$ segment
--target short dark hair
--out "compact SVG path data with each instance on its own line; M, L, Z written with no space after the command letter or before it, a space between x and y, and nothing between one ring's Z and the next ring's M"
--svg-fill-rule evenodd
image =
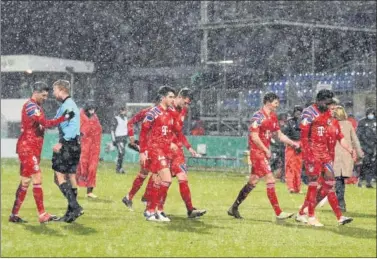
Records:
M45 91L49 92L51 89L47 84L41 81L37 81L39 82L35 82L32 86L32 92L36 92L40 93L44 91Z
M164 86L159 87L158 91L157 92L157 99L158 101L161 100L162 97L166 97L167 96L169 92L172 92L175 96L176 92L175 89L169 86L164 85Z
M184 98L189 98L192 102L193 98L193 94L192 91L188 88L183 88L178 92L178 96L182 96Z
M269 92L265 94L263 98L263 104L266 104L268 102L272 103L275 100L279 100L280 98L273 92Z
M295 105L293 109L293 113L296 113L294 112L298 111L302 112L303 111L303 107L299 105Z
M121 106L119 110L122 111L126 111L127 110L126 106Z
M328 99L330 99L334 97L334 93L331 91L327 89L323 89L319 91L316 96L316 101L322 101Z

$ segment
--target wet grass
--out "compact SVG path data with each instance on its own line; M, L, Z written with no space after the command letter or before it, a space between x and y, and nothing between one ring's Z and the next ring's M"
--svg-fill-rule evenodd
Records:
M86 189L79 189L79 201L85 210L85 214L72 224L53 222L44 225L38 224L35 203L30 189L19 214L30 222L26 224L10 224L8 220L19 178L18 173L19 168L17 160L1 159L1 257L8 257L376 257L376 191L348 185L346 190L347 210L346 215L354 217L354 222L348 225L338 227L334 215L328 205L320 209L317 214L326 227L318 229L298 224L292 219L282 222L277 222L267 198L264 183L260 183L240 208L240 212L245 219L237 220L228 216L226 212L246 180L246 175L223 172L190 172L189 176L193 201L195 206L207 209L208 213L201 219L187 219L186 210L178 191L178 185L175 178L170 189L166 206L166 213L171 215L172 223L146 222L142 215L144 208L140 200L144 186L134 199L134 212L128 211L120 200L130 188L137 171L137 166L129 166L126 175L115 174L114 164L102 162L99 167L95 192L98 196L98 200L89 200L85 197ZM66 201L53 181L53 176L49 161L43 161L42 166L44 180L45 207L49 212L59 215L65 214ZM281 207L286 211L296 212L305 195L289 194L283 184L277 183L277 192Z

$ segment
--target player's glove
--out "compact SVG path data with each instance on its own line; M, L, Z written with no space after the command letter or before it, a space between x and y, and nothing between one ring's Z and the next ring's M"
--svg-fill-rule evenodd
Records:
M63 116L68 120L72 119L75 115L74 111L66 109L63 113L62 116Z
M137 152L138 152L140 151L139 142L140 141L136 140L135 139L134 144L129 143L128 146L129 148Z
M302 151L300 146L299 148L295 148L295 150L296 154L300 154Z
M117 146L117 142L115 141L112 142L112 143L115 148Z

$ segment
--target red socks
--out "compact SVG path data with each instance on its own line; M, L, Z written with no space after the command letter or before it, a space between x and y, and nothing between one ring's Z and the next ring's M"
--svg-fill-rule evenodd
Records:
M150 197L153 186L153 184L152 175L151 175L147 184L145 192L143 196L144 198L148 200Z
M34 184L33 187L33 194L36 204L39 215L43 214L45 212L43 198L43 190L41 184Z
M22 186L21 182L16 192L16 197L12 210L12 214L14 215L18 215L18 213L24 200L25 199L28 187L29 186Z
M274 210L276 215L278 216L283 211L280 208L276 194L275 189L275 183L268 183L267 186L267 195Z
M179 181L179 188L182 199L185 203L186 207L188 211L192 211L193 209L193 207L191 197L190 189L188 183L188 181Z
M135 195L142 185L147 175L146 175L139 173L136 177L134 181L131 189L128 195L128 199L131 200L132 200Z

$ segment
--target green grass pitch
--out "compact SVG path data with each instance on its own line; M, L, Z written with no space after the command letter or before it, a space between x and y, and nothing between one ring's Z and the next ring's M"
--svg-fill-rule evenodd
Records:
M114 164L102 162L99 167L95 192L99 197L96 201L85 198L86 190L82 188L79 192L79 201L86 213L74 223L52 222L42 225L37 222L37 212L32 193L31 187L19 215L30 222L26 224L15 224L7 222L9 217L19 179L19 168L17 159L1 159L1 257L8 257L376 257L376 190L347 185L346 190L347 210L346 216L354 217L353 223L343 226L337 226L336 219L328 204L318 210L317 214L325 227L317 228L301 225L292 219L281 222L276 221L270 204L266 196L265 183L261 181L240 208L240 212L245 220L237 220L227 215L227 210L246 181L246 175L229 172L189 172L189 180L194 206L207 209L208 213L200 219L187 219L185 206L179 194L177 180L173 179L165 208L166 213L171 215L172 222L147 222L142 215L144 207L140 200L146 181L134 199L134 212L129 211L120 200L130 188L138 169L136 165L128 166L126 175L115 174ZM66 201L54 183L49 161L43 161L42 166L45 207L48 212L61 216L66 211ZM277 183L277 193L281 207L288 212L297 212L299 205L304 201L304 195L289 194L282 183Z

